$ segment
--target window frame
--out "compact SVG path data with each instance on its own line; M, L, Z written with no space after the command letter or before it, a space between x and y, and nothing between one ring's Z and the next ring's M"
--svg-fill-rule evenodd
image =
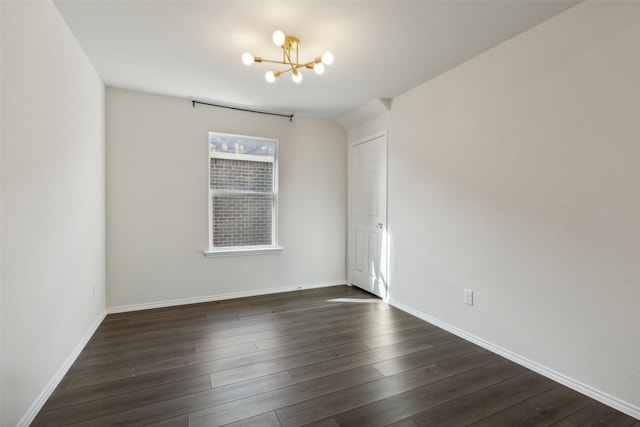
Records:
M264 254L275 253L281 252L283 248L278 244L278 209L279 189L278 185L279 179L279 139L214 132L209 132L207 142L207 164L208 172L207 189L208 193L207 197L208 211L208 248L204 253L206 257ZM272 192L253 192L228 190L218 191L211 189L211 138L215 136L274 144L273 169L273 187ZM272 243L268 245L222 246L217 247L213 245L213 198L217 194L227 196L248 196L263 197L267 195L273 198L273 203L271 217L271 225ZM241 158L233 159L233 154L219 157L237 160L244 160Z

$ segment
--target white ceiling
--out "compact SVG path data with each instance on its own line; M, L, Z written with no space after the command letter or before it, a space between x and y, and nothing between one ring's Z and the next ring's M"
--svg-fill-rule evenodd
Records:
M560 0L537 0L353 1L144 1L56 0L56 5L107 86L270 109L303 115L337 119L378 98L393 98L490 48L575 5L578 1ZM244 50L265 58L279 59L281 54L270 38L276 28L301 39L300 61L308 61L328 50L334 51L335 61L321 77L306 69L302 84L294 84L287 74L271 85L264 80L265 71L274 67L262 62L247 67L240 61Z

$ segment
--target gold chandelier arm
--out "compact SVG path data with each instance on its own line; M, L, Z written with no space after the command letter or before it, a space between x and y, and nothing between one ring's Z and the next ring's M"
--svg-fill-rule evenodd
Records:
M315 58L314 60L304 64L294 64L290 62L275 60L266 59L259 57L255 56L254 61L258 63L263 62L273 63L275 64L288 65L292 67L293 68L300 68L304 67L309 68L313 68L313 65L321 62L321 58Z
M280 70L278 75L283 74L289 72L294 72L292 71L299 69L297 68L301 68L301 66L295 66L284 70Z
M291 53L289 49L284 49L285 55L288 60L288 65L289 65L293 68L291 69L297 68L298 65L299 67L299 64L294 64L291 59Z
M286 65L291 65L287 62L282 61L265 59L261 58L261 60L259 61L256 60L255 62L266 62L270 63Z
M302 64L298 67L305 67L309 69L313 69L315 65L316 64L321 62L321 58L317 58L305 64Z

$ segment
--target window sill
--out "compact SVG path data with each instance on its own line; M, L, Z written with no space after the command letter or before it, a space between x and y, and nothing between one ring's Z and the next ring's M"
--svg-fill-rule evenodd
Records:
M204 256L209 258L210 257L233 256L256 255L278 253L282 252L283 248L279 246L272 246L268 247L258 247L236 248L210 248L204 251Z

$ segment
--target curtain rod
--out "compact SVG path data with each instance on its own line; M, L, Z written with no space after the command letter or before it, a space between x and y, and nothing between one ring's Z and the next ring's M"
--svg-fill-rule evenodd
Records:
M194 109L197 103L198 104L212 106L216 107L249 112L263 114L289 118L291 123L295 114L285 114L270 112L255 110L239 107L235 107L223 105L204 102L192 100L192 105Z

